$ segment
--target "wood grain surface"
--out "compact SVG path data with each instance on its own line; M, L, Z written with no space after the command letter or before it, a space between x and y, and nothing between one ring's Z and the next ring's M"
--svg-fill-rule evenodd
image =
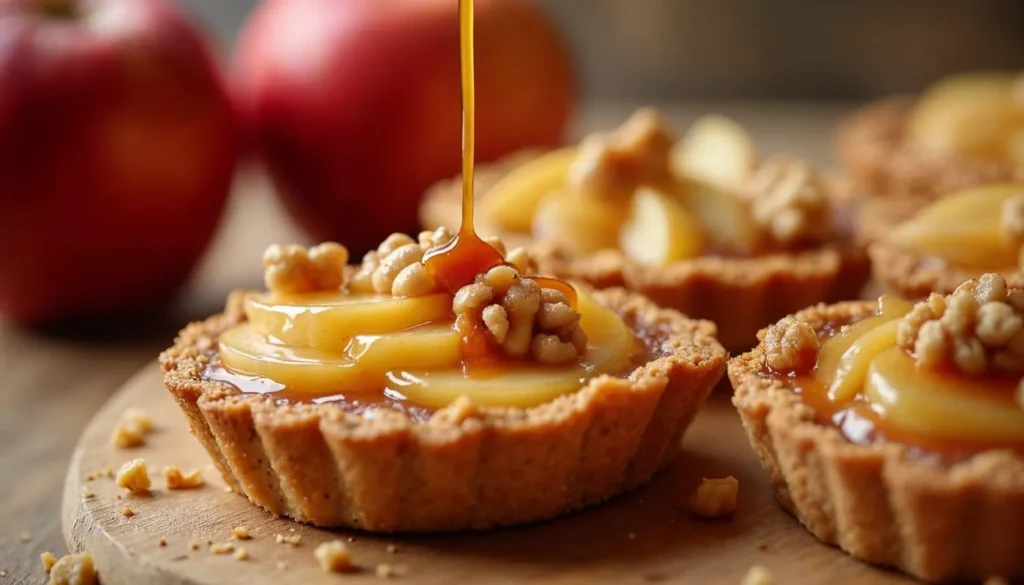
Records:
M221 233L179 304L163 315L153 315L121 323L80 324L47 330L23 330L0 321L0 582L4 585L37 585L46 581L38 558L41 551L65 552L58 521L64 476L74 445L87 421L128 377L152 360L187 320L200 318L219 309L229 289L259 284L258 256L269 242L303 241L261 181L252 174L242 173ZM834 123L847 106L839 104L761 103L728 104L664 104L663 109L680 129L697 114L715 110L733 116L751 129L765 152L796 152L820 162L829 162ZM584 108L575 133L615 125L633 110L635 104L602 104ZM487 555L469 545L465 553L472 563ZM825 583L830 578L823 574L805 581ZM506 558L503 562L515 565L519 560ZM536 554L549 555L549 551L535 550Z
M648 486L619 497L600 507L547 522L511 529L443 535L380 536L354 531L327 531L276 518L236 494L227 492L198 442L188 432L187 423L161 382L161 373L154 363L141 371L89 422L69 466L63 502L63 529L70 548L92 551L105 585L276 585L284 580L311 585L377 581L375 570L380 563L390 564L405 582L423 584L463 582L616 584L666 582L721 584L738 584L749 567L756 564L769 568L783 584L819 583L825 574L849 584L911 582L898 575L874 569L818 542L777 505L727 396L717 394L696 418L680 460ZM732 474L740 480L741 494L738 510L731 518L709 521L696 520L686 511L686 499L703 476L720 477ZM109 477L87 481L87 473L138 457L146 459L155 484L148 495L133 495L116 487ZM156 430L141 448L120 450L110 445L111 430L128 407L140 407L155 415ZM320 541L346 539L360 571L343 577L322 572L312 554ZM167 491L159 474L164 465L201 469L209 483L201 489ZM244 548L251 558L243 561L208 551L207 540ZM302 535L298 548L275 542L276 534ZM245 527L254 538L247 541L229 540L234 527ZM82 497L82 487L87 485L93 497ZM135 513L129 518L121 513L126 505ZM203 543L197 551L190 548L191 542Z

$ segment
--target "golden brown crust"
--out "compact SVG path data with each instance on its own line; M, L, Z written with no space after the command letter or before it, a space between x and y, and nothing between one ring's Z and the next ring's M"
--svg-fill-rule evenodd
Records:
M871 563L895 567L926 580L982 579L992 575L1024 576L1024 460L1010 451L987 451L951 465L915 455L909 447L895 443L861 445L849 442L838 429L816 423L816 413L782 381L761 375L764 351L762 346L730 360L728 370L735 392L733 402L780 503L822 541L837 545L850 554ZM818 328L826 323L849 322L872 314L875 303L861 302L812 307L794 316Z
M166 385L187 416L195 433L230 486L269 511L321 526L349 526L374 531L440 531L516 524L549 518L596 503L645 482L673 456L684 431L724 371L726 355L710 322L689 320L624 290L595 291L597 301L617 311L657 357L623 378L604 376L592 380L581 390L536 407L524 409L479 407L462 398L420 424L397 412L383 409L373 418L350 414L331 404L277 405L265 395L242 394L228 385L204 380L203 372L215 351L217 335L246 318L241 308L245 292L233 293L224 313L187 327L161 358Z
M1024 168L1001 162L939 156L921 152L908 145L904 139L907 120L914 105L914 98L892 97L876 101L856 111L841 123L837 135L837 149L839 158L850 175L866 193L877 196L910 195L934 198L962 188L989 183L1013 181L1024 182Z
M877 241L869 246L869 255L871 259L874 278L881 284L884 290L906 299L916 299L923 298L934 292L944 295L952 293L959 285L968 280L978 278L983 274L993 270L969 269L946 263L941 259L923 256L917 253L904 250L894 245L881 241ZM1024 288L1024 274L1018 267L997 273L1005 278L1010 288Z
M858 298L870 272L866 251L850 242L856 226L849 222L837 226L845 242L797 253L782 253L746 258L705 256L664 266L646 266L633 261L620 251L606 250L583 256L575 256L544 242L531 242L528 234L502 232L491 226L481 227L481 233L500 235L506 242L515 237L522 240L541 273L586 283L597 288L623 287L646 296L662 307L676 310L693 317L711 320L718 325L720 343L730 350L746 350L756 343L755 333L762 327L811 304ZM460 219L458 182L446 182L436 185L428 191L421 207L421 219L425 226L454 226ZM848 184L834 177L828 177L830 195L837 209L836 217L855 217L860 198ZM477 180L477 198L486 196L486 189L517 164L521 164L530 154L512 157L494 165L484 165L481 170L489 182Z

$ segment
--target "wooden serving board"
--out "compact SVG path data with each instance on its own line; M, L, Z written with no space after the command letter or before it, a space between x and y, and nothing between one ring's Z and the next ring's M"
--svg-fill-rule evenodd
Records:
M185 419L162 386L160 371L154 364L139 372L98 412L81 436L67 475L63 505L63 532L70 551L91 550L104 585L254 585L360 583L378 582L374 567L387 562L399 572L398 580L421 584L476 583L519 583L573 584L670 582L704 584L738 584L751 564L767 566L781 584L867 584L910 583L910 579L857 562L834 548L819 543L777 505L726 395L720 390L700 414L686 438L680 460L646 487L618 497L602 506L548 522L502 530L435 535L380 536L351 530L323 530L276 518L236 494L227 492L202 449L189 433ZM719 477L732 474L740 480L740 507L731 518L712 521L695 520L686 513L686 500L702 476ZM85 480L88 473L138 457L146 458L155 483L151 496L133 496L116 488L112 479ZM133 450L116 449L109 444L110 433L121 414L128 407L146 408L156 421L156 431L148 436L147 445ZM322 572L311 553L320 541L347 537L360 573L333 576ZM165 491L161 471L165 465L202 469L208 484L203 489L182 491ZM244 561L208 552L206 541L228 542L233 527L246 527L254 539L234 544L245 548L251 557ZM275 542L275 534L302 534L301 546L294 548ZM190 550L189 543L198 540L205 544L198 550ZM82 487L87 485L94 497L83 498ZM126 505L135 512L131 518L121 514Z

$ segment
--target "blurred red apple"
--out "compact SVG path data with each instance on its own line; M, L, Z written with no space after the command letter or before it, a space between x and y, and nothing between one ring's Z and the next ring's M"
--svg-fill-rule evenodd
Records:
M460 170L461 118L457 0L265 0L256 10L242 34L236 55L237 91L243 113L277 189L294 217L316 240L340 240L356 254L375 246L391 232L416 230L417 204L424 190L436 181L450 178ZM476 0L476 38L477 160L487 161L523 147L557 145L562 138L576 99L570 58L557 30L532 0Z
M0 0L0 254L0 311L18 321L33 322L125 312L167 300L180 287L212 237L230 187L238 145L236 118L210 52L193 25L166 0Z

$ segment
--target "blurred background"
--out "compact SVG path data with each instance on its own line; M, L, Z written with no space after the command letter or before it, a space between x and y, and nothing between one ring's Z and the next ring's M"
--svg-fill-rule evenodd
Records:
M1024 62L1024 2L1017 0L871 0L832 2L813 0L539 0L567 37L580 74L584 98L649 101L707 98L858 98L915 90L948 73L983 68L1020 68ZM223 45L229 45L257 0L181 0L204 19Z

